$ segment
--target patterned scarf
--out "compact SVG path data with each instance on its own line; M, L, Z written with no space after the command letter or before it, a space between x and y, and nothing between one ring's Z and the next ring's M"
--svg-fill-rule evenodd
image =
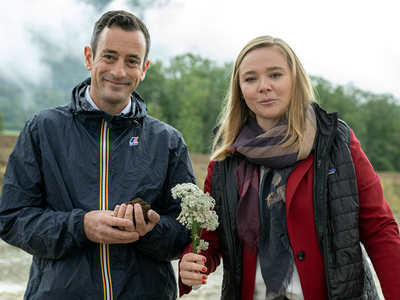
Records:
M265 133L256 123L249 118L234 144L227 149L232 153L240 152L244 157L234 171L239 194L239 201L236 213L236 221L240 241L249 253L255 253L258 246L262 274L267 288L267 295L275 296L284 295L292 277L294 262L286 226L286 182L297 161L307 158L311 151L316 132L316 122L313 108L309 106L306 117L306 128L300 150L296 151L293 147L282 147L287 129L287 119L282 120L274 127ZM259 190L260 183L259 172L259 165L264 166L268 169L261 182L261 194Z

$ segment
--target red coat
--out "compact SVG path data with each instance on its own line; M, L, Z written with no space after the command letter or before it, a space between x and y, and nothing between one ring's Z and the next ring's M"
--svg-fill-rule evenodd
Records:
M359 225L361 241L365 247L377 273L386 300L398 300L400 296L400 239L398 226L394 218L391 210L384 198L380 180L369 162L352 130L351 133L351 153L356 172L360 207L359 215L360 219ZM328 300L328 296L325 281L324 262L318 244L314 221L313 203L312 199L314 167L314 155L312 154L293 170L288 179L286 193L287 228L298 271L305 300ZM243 247L242 300L252 300L255 282L256 264L256 255L246 259L245 251ZM202 238L210 243L210 249L201 253L207 257L208 274L213 272L220 262L218 235L214 232L203 232ZM204 192L210 192L211 180L214 162L211 162L208 167L208 171L204 186ZM179 280L180 296L190 292L190 288L186 286ZM298 252L303 252L306 257L302 260L298 259ZM185 253L190 251L188 246Z

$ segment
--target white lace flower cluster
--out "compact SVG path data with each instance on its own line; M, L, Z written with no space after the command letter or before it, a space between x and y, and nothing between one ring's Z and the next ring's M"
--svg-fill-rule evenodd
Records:
M174 199L181 198L181 212L177 219L181 223L185 225L187 229L191 230L192 234L193 252L198 254L202 250L206 250L208 247L208 243L201 239L200 239L203 229L211 231L216 229L219 225L218 221L218 217L216 213L213 209L215 205L215 201L208 193L204 194L195 184L189 183L175 185L175 187L171 189L172 195Z

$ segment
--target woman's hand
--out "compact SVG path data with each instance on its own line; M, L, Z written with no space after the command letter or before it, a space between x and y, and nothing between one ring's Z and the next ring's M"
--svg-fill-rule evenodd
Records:
M203 285L207 283L208 276L203 273L207 272L207 268L205 266L206 258L202 255L191 253L186 253L182 258L180 264L180 275L182 283L188 286L199 285Z

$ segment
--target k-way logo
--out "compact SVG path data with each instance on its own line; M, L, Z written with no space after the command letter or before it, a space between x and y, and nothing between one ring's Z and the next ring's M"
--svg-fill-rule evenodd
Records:
M140 137L132 137L129 143L130 146L133 146L138 145L138 138Z

